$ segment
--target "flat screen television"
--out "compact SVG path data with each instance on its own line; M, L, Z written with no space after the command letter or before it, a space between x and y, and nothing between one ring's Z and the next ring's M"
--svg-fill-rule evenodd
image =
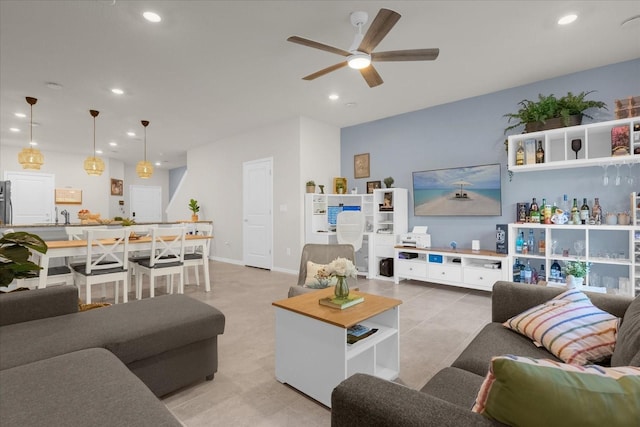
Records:
M501 216L501 164L495 164L484 165L442 169L413 172L413 182L414 216Z

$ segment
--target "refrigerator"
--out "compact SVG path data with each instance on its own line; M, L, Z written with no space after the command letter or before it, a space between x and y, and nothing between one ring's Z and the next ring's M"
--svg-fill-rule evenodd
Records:
M0 224L12 224L12 215L11 192L11 181L0 181Z

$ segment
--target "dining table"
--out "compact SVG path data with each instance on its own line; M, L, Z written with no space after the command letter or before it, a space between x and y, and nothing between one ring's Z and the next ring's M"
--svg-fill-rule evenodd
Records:
M46 253L37 255L41 256L39 264L42 269L39 276L38 288L46 288L49 264L51 259L56 258L69 257L86 256L87 252L87 240L51 240L46 242L48 248ZM201 248L204 257L208 257L208 253L205 253L208 246L207 244L212 237L203 235L193 234L187 234L185 237L185 250ZM129 240L129 251L142 251L151 249L152 239L150 236L141 236L138 238ZM206 287L206 291L210 291L209 272L208 262L204 262L203 264Z

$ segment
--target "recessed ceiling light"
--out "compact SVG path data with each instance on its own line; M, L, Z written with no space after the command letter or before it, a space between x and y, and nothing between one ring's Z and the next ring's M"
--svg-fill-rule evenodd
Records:
M155 161L155 166L161 166L161 162L157 161L156 163Z
M29 144L33 146L37 146L38 144L37 142L33 141L32 140Z
M113 94L120 95L124 94L124 90L117 88L112 88L111 91Z
M47 82L46 85L49 88L53 90L61 90L63 86L61 84L53 82Z
M103 151L99 149L94 151L96 152L94 153L99 154L103 154Z
M114 141L110 142L109 141L109 145L113 147L117 146L118 145L117 142L112 142Z
M566 25L572 23L577 19L577 15L575 14L569 14L560 18L557 22L560 25Z
M20 112L16 113L15 112L15 116L21 118L25 118L26 116L26 114L22 113L18 113Z
M143 17L150 22L157 23L161 21L162 19L157 13L149 11L147 11L143 13Z
M8 129L12 132L20 132L20 129L19 128L11 127L13 128Z
M132 137L136 136L135 132L130 131L126 133L128 134L127 135L131 137Z
M334 101L339 99L339 95L335 94L330 94L329 97L329 99Z

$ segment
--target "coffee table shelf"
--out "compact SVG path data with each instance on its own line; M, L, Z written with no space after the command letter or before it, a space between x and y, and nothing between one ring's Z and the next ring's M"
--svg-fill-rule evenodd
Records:
M331 392L340 382L355 373L365 373L389 380L397 378L399 374L399 310L400 300L362 293L366 297L364 302L343 310L339 310L319 305L318 300L332 293L334 289L330 288L274 302L276 321L276 380L288 384L327 406L331 407ZM356 324L379 329L376 333L353 344L347 344L347 329Z

